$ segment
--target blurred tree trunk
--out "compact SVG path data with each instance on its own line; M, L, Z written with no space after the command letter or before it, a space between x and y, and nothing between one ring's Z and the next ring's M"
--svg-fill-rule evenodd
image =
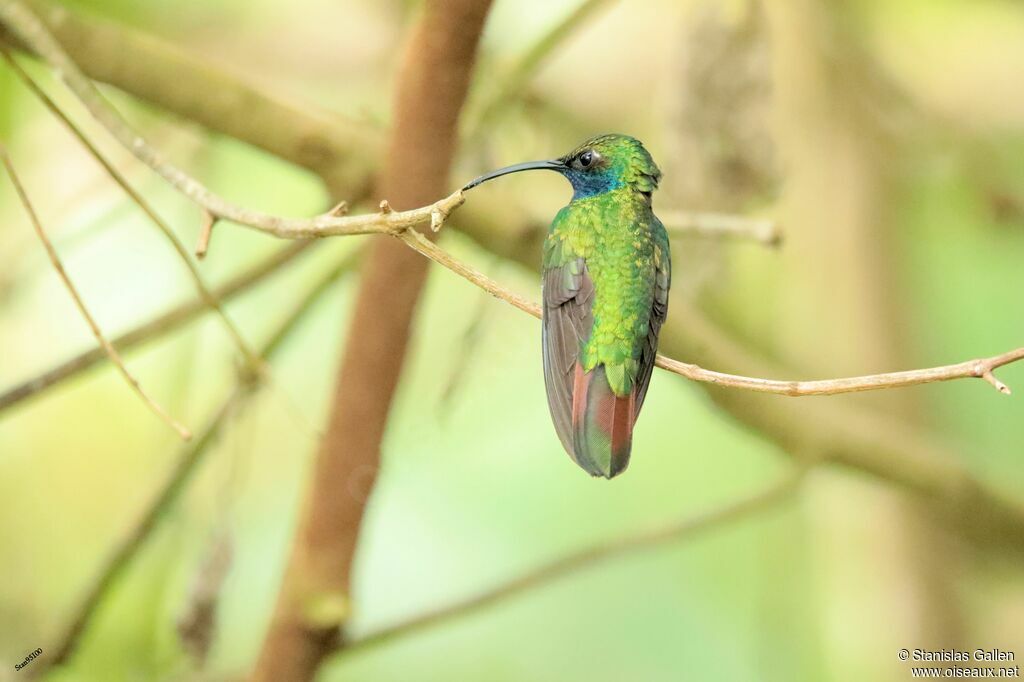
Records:
M894 279L900 265L893 236L895 185L895 141L887 138L877 116L895 99L858 45L838 6L802 0L796 3L724 2L710 0L697 4L687 26L680 69L680 89L668 189L677 204L696 209L743 211L770 198L779 184L778 166L785 167L784 246L780 258L761 259L761 277L780 281L777 300L749 313L749 290L731 298L720 274L729 265L723 245L676 239L677 295L701 295L711 316L719 318L763 351L783 353L787 364L830 377L911 366L901 333L905 311ZM809 556L821 559L824 577L820 617L826 624L821 638L832 679L882 679L905 673L895 655L897 648L919 642L936 648L962 642L960 616L953 587L956 554L951 540L919 502L869 483L829 473L815 477L806 506L815 549ZM849 396L829 400L870 401L912 421L918 412L910 393L893 391L871 397ZM799 668L788 660L781 679ZM774 576L788 571L767 569Z
M252 679L258 682L289 682L312 679L323 658L338 644L338 635L349 611L353 561L363 515L379 468L380 449L394 392L403 366L413 316L430 262L394 239L378 236L366 260L337 382L329 426L317 458L307 498L273 620ZM380 194L397 210L428 204L447 192L447 178L456 143L457 122L468 87L479 39L491 0L428 0L406 48L397 80L393 127L380 181Z
M859 42L851 18L839 3L797 2L767 4L775 49L779 140L787 172L785 202L786 247L782 256L783 297L776 310L779 346L795 366L832 375L854 374L913 365L903 333L910 310L899 296L898 275L902 263L895 234L899 145L884 130L879 116L898 101ZM822 566L823 643L832 679L887 679L907 674L895 655L897 647L919 645L935 648L963 643L953 572L956 566L953 542L920 502L874 484L829 472L813 479L806 506ZM912 392L892 391L870 397L870 403L911 422L921 416ZM840 400L865 401L865 396L845 396Z

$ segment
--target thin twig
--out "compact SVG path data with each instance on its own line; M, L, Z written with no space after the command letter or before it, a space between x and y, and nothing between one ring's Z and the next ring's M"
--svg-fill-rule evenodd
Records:
M42 23L26 5L18 0L0 1L0 20L21 40L55 68L58 75L94 117L128 150L188 198L217 218L252 227L281 238L301 238L395 232L430 223L439 212L446 213L464 201L459 192L429 206L401 212L382 212L350 217L325 214L311 218L283 218L237 205L212 192L191 176L171 163L132 130L123 118L84 75Z
M202 49L193 51L149 33L88 13L81 13L69 3L57 0L30 0L32 9L91 79L109 84L138 99L214 131L240 141L316 173L335 187L362 187L381 149L382 135L378 126L321 109L277 88L267 91L217 67ZM0 41L31 53L31 48L0 27Z
M0 159L5 167L18 196L55 270L65 286L96 339L127 382L147 406L178 433L182 439L187 440L191 438L189 430L175 420L143 390L139 382L129 371L115 349L105 337L67 274L57 253L45 232L9 157L5 146L0 143Z
M7 390L0 394L0 413L7 409L39 394L89 369L107 357L102 348L94 347ZM118 336L111 341L112 345L123 353L154 339L164 336L202 315L208 308L203 300L189 300L157 316ZM290 263L316 242L310 241L296 241L234 277L213 291L219 300L229 299L246 291Z
M532 77L559 44L591 16L608 4L608 0L586 0L532 45L510 70L504 86L482 108L470 137L483 128L482 122L501 109L501 105ZM172 47L161 44L151 36L143 36L72 15L62 6L60 14L63 30L85 37L120 38L131 45L140 60L154 63L158 69L171 73L197 66L192 58L176 53ZM321 155L314 154L315 164L294 149L307 150L306 138L301 138L302 144L294 145L289 136L287 145L276 138L268 145L268 134L261 129L259 136L253 136L251 128L244 125L240 131L230 127L218 129L225 133L264 148L296 163L319 170L325 162L324 157L334 158L340 151L331 135L338 126L330 126L320 131L321 120L315 116L308 116L308 107L287 110L287 117L300 119L299 131L312 127L317 129L316 134L310 133L307 137L332 146ZM360 234L364 230L371 232L390 231L388 226L368 227L357 222L348 224L352 231L345 231L342 225L329 219L343 216L348 207L343 202L322 216L320 221L301 219L292 221L247 211L249 219L258 216L268 230L281 228L285 233L277 236L312 237L333 234ZM231 101L260 101L263 115L280 116L282 104L220 74L204 71L200 74L190 71L189 76L201 80L218 92L231 93L224 99ZM217 128L218 119L211 119L207 111L194 102L182 103L172 98L155 102L179 114L186 105L190 114L198 114L203 123ZM674 227L683 233L696 232L710 236L729 236L735 231L728 229L709 229L684 223ZM133 152L140 140L132 131L114 136ZM714 228L720 219L727 222L734 217L694 215L702 224L710 222L708 228ZM368 137L365 130L351 135L346 148ZM115 84L130 91L139 83L123 82L114 77ZM85 78L77 69L75 75L59 70L65 78ZM155 93L169 96L168 92L152 93L147 91L139 95L152 101ZM94 93L97 106L109 106L98 93ZM93 107L87 104L89 111L106 125L108 121L97 115ZM56 66L50 55L40 53L43 58ZM735 217L739 227L747 219ZM35 44L27 44L34 52L39 52ZM77 95L82 98L80 88L73 88ZM292 126L274 126L275 131ZM210 104L210 98L203 98L203 104ZM235 221L230 215L223 215L225 219ZM415 220L427 221L421 214ZM394 225L392 229L402 229L403 225ZM227 116L231 120L245 117ZM125 76L121 71L112 75Z
M54 653L43 658L47 668L60 665L69 659L76 648L96 609L141 548L146 538L150 536L159 521L178 497L210 446L218 437L228 417L236 411L250 387L237 387L214 415L208 424L184 450L164 484L136 523L118 545L91 586L55 645L47 648Z
M768 219L759 219L727 214L658 209L658 215L670 234L691 235L704 237L746 239L771 247L778 247L783 242L783 234L775 221Z
M705 369L662 356L658 357L657 366L695 380L729 387L796 397L819 395L826 395L894 388L967 378L982 378L1003 394L1011 394L1011 389L993 375L993 370L1024 358L1024 347L993 356L949 365L871 375L821 380L795 381L760 379L721 373Z
M499 88L480 109L468 138L473 140L487 132L489 123L515 98L520 96L526 85L547 59L565 40L569 36L592 16L609 4L609 0L584 0L571 12L542 35L522 55L502 80Z
M416 237L412 228L428 223L436 232L450 214L464 202L462 192L456 192L429 206L402 212L382 211L372 214L342 218L325 215L309 219L287 219L238 207L223 199L166 161L135 134L81 73L39 21L19 0L0 3L0 18L25 42L54 66L67 84L94 116L123 144L201 207L216 215L279 237L318 236L375 233L391 234L430 258L454 271L496 296L537 317L541 314L537 305L510 292L480 273L459 262L434 245ZM1024 347L998 356L933 368L847 378L810 381L783 381L738 376L703 369L698 366L659 356L657 365L692 380L736 388L791 396L824 395L882 389L972 377L988 379L994 369L1024 357ZM1010 390L993 377L989 382L1004 394Z
M42 659L47 667L56 666L66 661L72 655L95 612L119 577L129 566L157 525L175 503L185 489L210 447L216 442L231 416L238 413L261 385L265 377L249 374L241 374L237 385L195 440L186 447L163 484L127 535L122 539L103 567L55 645L47 649L56 652ZM272 359L316 302L344 275L352 271L361 254L353 253L347 255L318 281L279 325L259 350L259 356L266 361Z
M202 209L199 237L195 251L196 257L202 259L206 256L212 235L212 231L219 218L208 210Z
M219 196L167 160L132 130L120 115L101 95L48 32L45 26L19 0L9 0L9 5L0 6L0 16L20 38L54 67L62 79L92 115L127 149L205 211L198 251L205 253L203 240L209 240L209 229L216 220L226 220L282 238L303 238L380 233L395 234L409 228L429 224L435 229L439 224L438 217L446 215L463 203L462 195L457 192L429 206L402 212L383 209L376 213L346 217L344 203L326 213L310 218L288 218L269 214L236 205ZM587 0L527 53L510 78L510 83L527 79L561 39L608 0ZM741 217L691 214L688 227L694 227L703 232L741 232L747 220ZM762 239L772 239L770 232L762 225L758 229L766 235ZM699 218L700 225L692 224Z
M527 591L539 588L569 574L589 567L603 560L685 538L743 519L774 506L787 499L797 490L805 470L801 468L794 473L749 496L708 511L673 522L665 526L632 534L555 560L483 593L427 613L348 642L343 641L340 653L347 653L379 645L409 634L474 613Z
M217 296L209 289L198 269L189 256L187 250L167 223L157 214L155 210L113 165L17 62L5 47L0 44L0 53L16 75L50 112L68 128L93 157L161 232L168 241L188 270L197 291L205 303L216 313L248 364L255 368L259 366L259 362L253 350L243 337L240 331L227 314Z
M740 376L713 371L659 355L656 361L657 366L692 380L748 390L797 397L815 395L829 395L900 387L965 378L982 378L1006 395L1011 390L992 375L993 370L1024 358L1024 346L995 356L943 366L922 369L844 378L807 381L773 380ZM485 275L456 259L417 232L412 230L396 236L418 252L466 279L478 287L537 318L542 317L539 305L510 291Z
M507 289L477 270L458 260L416 231L411 230L395 236L411 248L427 258L459 275L490 294L539 319L541 315L541 310L539 305Z
M439 417L449 413L451 404L466 378L468 371L480 348L480 341L483 334L488 314L492 309L490 305L490 298L486 291L478 291L477 300L470 320L461 336L458 347L452 355L454 363L448 377L437 401L437 413ZM497 266L500 262L500 258L495 255L492 262Z

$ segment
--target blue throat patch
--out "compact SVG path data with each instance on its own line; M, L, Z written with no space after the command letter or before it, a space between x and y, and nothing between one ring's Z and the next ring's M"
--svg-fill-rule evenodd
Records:
M573 199L582 199L598 195L621 187L625 184L620 173L611 167L600 173L587 172L570 169L563 172L571 184L574 190Z

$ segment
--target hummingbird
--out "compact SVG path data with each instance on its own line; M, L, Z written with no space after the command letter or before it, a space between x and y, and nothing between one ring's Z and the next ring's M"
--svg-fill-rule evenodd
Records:
M671 276L669 241L665 228L652 210L652 197L662 174L641 141L623 134L605 134L591 138L561 158L516 164L482 175L463 187L464 192L499 176L530 170L549 170L562 174L573 187L572 200L556 214L544 241L542 265L542 344L545 385L550 414L560 441L571 458L590 475L610 479L623 471L629 463L634 425L644 401L655 362L659 332L666 317Z

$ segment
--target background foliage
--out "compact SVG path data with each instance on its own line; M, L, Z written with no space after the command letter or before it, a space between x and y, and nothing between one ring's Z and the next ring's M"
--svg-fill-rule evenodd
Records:
M771 105L733 122L733 135L694 132L728 112L696 89L701 44L750 20L746 3L657 2L613 2L574 32L474 145L465 145L452 185L488 167L561 153L591 133L615 129L644 139L667 174L656 204L777 216L788 236L781 250L688 238L676 240L677 288L749 346L811 375L831 376L948 363L1021 345L1024 228L1024 8L1007 0L923 0L802 3L769 11L755 30L772 48L716 73L724 82L771 83ZM998 647L1024 654L1024 582L1018 554L979 549L947 534L898 493L862 475L830 468L814 474L792 503L706 535L602 562L492 609L375 648L338 656L322 670L322 680L511 680L901 680L909 676L897 649ZM365 632L480 590L563 553L726 502L782 474L786 461L769 441L715 407L698 388L668 374L655 375L627 474L611 482L590 480L568 462L547 420L536 322L435 268L423 300L358 558L354 631ZM194 481L105 600L75 659L52 680L188 679L196 670L175 629L205 558L220 541L233 550L205 675L237 674L252 663L270 614L342 344L353 282L349 277L331 288L287 341L273 368L274 380L231 422ZM182 447L105 366L1 415L0 439L0 679L31 650L52 641L114 543L128 530ZM76 0L68 5L152 32L283 97L314 102L372 129L387 123L396 50L416 3L351 0L158 2ZM6 69L0 69L0 126L72 276L107 332L122 330L194 294L186 274L146 221ZM0 385L14 384L93 344L32 234L8 184L0 183ZM1022 398L1003 399L980 382L956 382L845 399L924 425L954 446L972 471L1018 498L1024 476ZM242 203L291 216L321 212L330 201L313 175L108 90L118 106L154 143L221 193ZM235 383L234 348L209 316L128 356L146 386L189 425L202 425ZM488 23L467 117L469 121L529 44L573 8L568 2L498 2ZM325 240L291 266L228 306L250 338L262 338L356 239ZM109 142L39 66L28 64L191 244L198 230L197 211ZM529 218L545 222L568 197L567 186L543 174L480 190L470 202L511 202ZM203 272L220 282L280 245L245 229L219 228ZM444 246L536 299L537 277L452 232ZM724 157L737 173L712 181L695 170ZM1024 391L1024 369L1012 365L999 373L1010 386Z

